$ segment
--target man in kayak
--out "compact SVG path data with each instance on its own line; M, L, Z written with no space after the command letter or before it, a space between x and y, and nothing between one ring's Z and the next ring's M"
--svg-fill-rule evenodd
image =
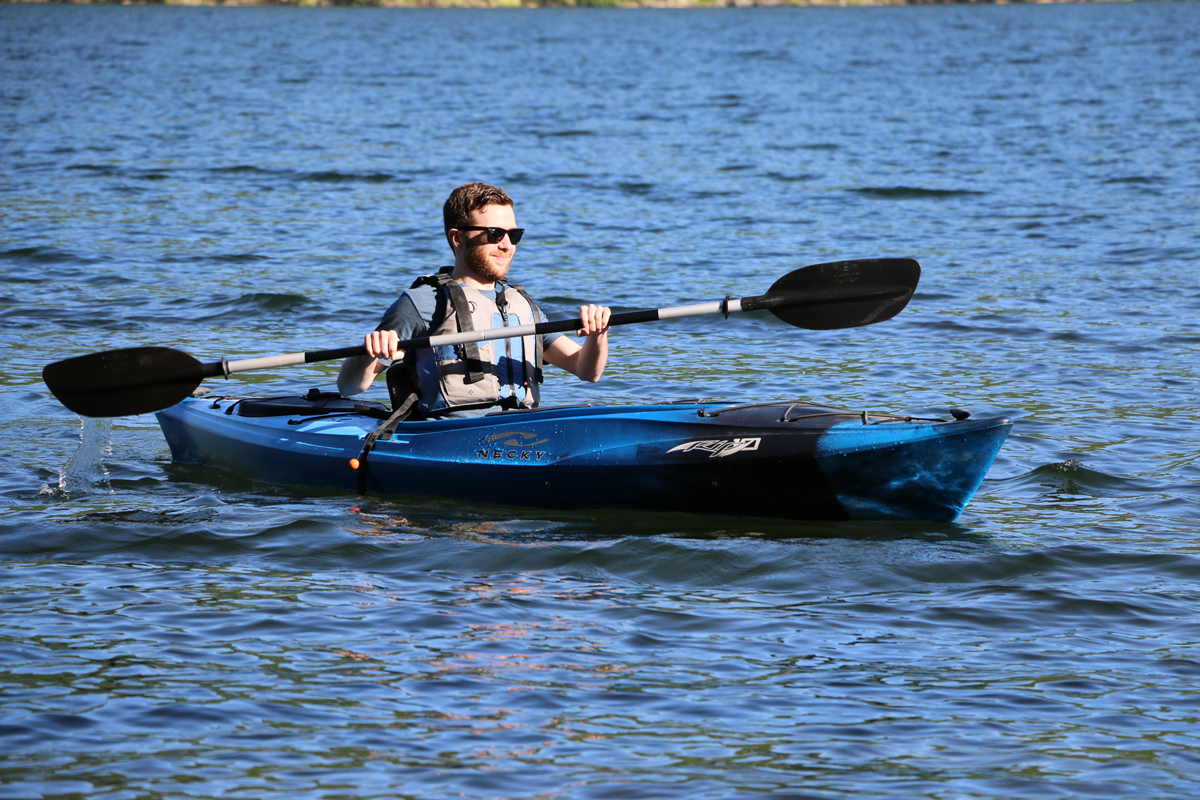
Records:
M368 355L345 360L338 378L338 389L344 397L364 392L385 369L394 410L408 403L416 416L477 416L495 408L534 407L537 403L542 359L587 381L598 382L607 361L609 308L590 304L580 308L582 346L561 334L520 337L461 345L419 349L407 354L396 345L406 339L487 328L525 325L547 320L523 289L504 281L524 230L516 227L513 201L501 188L475 182L454 189L443 208L445 234L454 256L454 266L419 279L387 310L378 328L364 336Z

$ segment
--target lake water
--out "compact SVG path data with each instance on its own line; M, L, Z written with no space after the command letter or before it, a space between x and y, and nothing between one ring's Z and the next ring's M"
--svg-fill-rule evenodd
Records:
M1200 355L1200 3L659 12L0 6L0 660L0 798L860 798L1194 798L1200 790L1200 432L1195 421ZM617 330L606 379L588 386L549 371L546 398L619 403L701 396L743 401L801 398L880 411L962 408L1014 417L1015 429L980 492L957 524L811 523L611 512L567 514L268 486L172 462L152 415L84 425L46 392L40 368L67 356L132 345L171 344L209 360L353 345L412 278L446 262L439 208L452 187L472 179L506 187L528 232L512 271L556 319L586 300L628 310L759 294L794 267L845 258L911 255L925 268L919 293L895 321L854 330L807 333L762 316L708 317ZM218 391L275 394L332 386L336 364L210 380Z

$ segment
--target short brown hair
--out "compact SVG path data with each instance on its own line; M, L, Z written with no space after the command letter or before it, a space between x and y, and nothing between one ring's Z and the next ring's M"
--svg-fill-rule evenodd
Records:
M470 224L470 216L474 211L489 205L513 206L513 200L503 189L480 182L474 182L457 187L450 195L443 207L444 232L448 235L450 229L459 229Z

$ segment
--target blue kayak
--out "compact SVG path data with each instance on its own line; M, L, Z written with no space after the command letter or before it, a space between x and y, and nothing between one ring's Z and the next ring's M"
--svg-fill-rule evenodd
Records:
M618 508L815 520L896 520L951 521L957 518L979 487L1012 426L1008 418L915 419L797 402L747 404L696 402L627 406L568 406L496 412L483 417L400 422L392 436L375 441L367 459L362 459L364 444L388 414L381 407L314 392L307 397L257 399L193 398L156 413L175 461L220 467L254 480L278 484L331 487L382 495L424 495L547 509Z

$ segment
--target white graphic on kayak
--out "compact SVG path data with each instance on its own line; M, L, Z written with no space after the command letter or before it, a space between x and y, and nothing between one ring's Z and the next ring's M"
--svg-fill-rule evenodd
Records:
M497 460L530 461L541 461L549 452L544 450L532 450L536 446L548 442L548 438L539 438L534 433L514 431L490 435L484 438L485 446L477 451L476 457Z
M690 442L671 448L667 453L680 452L708 452L710 458L726 457L737 453L758 450L761 438L754 438L741 438L717 440L702 440Z
M493 442L504 440L502 445L509 446L532 446L544 443L550 441L546 438L537 438L537 434L526 432L514 431L490 435L484 438L484 442Z

